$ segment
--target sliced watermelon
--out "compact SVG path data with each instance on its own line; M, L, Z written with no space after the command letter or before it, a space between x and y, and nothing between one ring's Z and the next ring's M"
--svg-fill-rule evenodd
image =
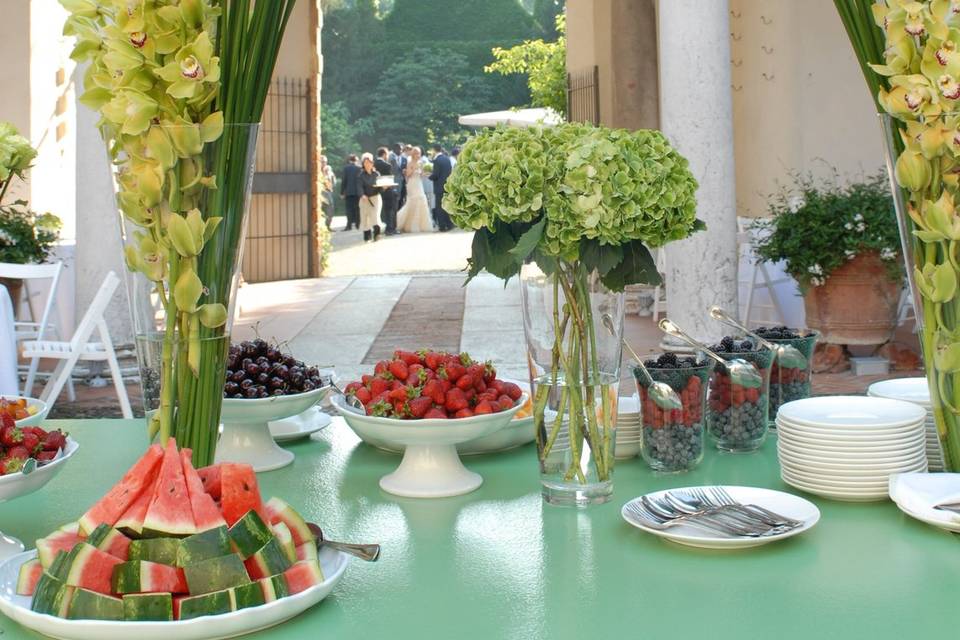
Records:
M141 536L143 531L143 524L149 507L154 497L156 482L155 478L142 493L120 517L115 524L115 528L119 530L130 537L137 538Z
M175 567L148 561L130 561L121 564L114 568L112 576L112 592L116 594L149 593L186 593L188 589L183 570Z
M311 560L317 563L318 559L318 551L314 542L308 542L296 547L296 561Z
M303 517L286 502L279 497L271 497L265 506L269 523L273 525L281 522L286 525L292 535L295 546L314 541L315 537Z
M296 546L293 540L292 535L288 527L283 522L279 522L270 526L278 542L291 563L297 561L296 552Z
M221 464L215 464L196 470L202 481L204 490L207 493L216 501L221 500Z
M152 476L151 472L159 465L163 455L163 451L159 445L151 445L143 456L129 469L120 482L113 486L103 498L89 509L79 520L81 531L86 535L93 531L97 525L104 523L113 526L130 506L151 483Z
M111 594L111 579L115 567L123 562L119 559L84 542L80 547L74 558L65 582L70 586L78 587L104 594Z
M43 568L38 559L33 559L22 564L19 570L18 578L16 588L17 595L28 596L32 596L36 589L37 583L43 573Z
M291 595L304 591L315 585L323 582L324 578L323 574L318 563L310 561L300 561L289 568L283 573L287 583L290 596Z
M78 543L83 541L77 533L73 533L66 531L57 531L44 538L40 539L35 542L39 561L44 569L49 568L60 551L69 552Z
M65 524L58 528L58 531L71 533L80 534L80 527L79 522L76 521Z
M197 532L191 508L186 482L180 457L174 439L170 438L163 454L163 460L156 485L153 499L147 511L143 526L144 534L154 537L175 537L191 535Z
M221 506L222 514L228 525L232 526L250 510L255 510L266 523L267 519L266 512L262 503L255 473L252 466L245 464L223 463L221 467Z
M225 521L213 499L204 489L203 481L192 465L191 458L192 453L190 449L182 449L180 454L192 511L197 533L224 526Z
M88 543L124 561L128 559L129 551L131 540L115 529L105 524L101 524L93 531L87 539Z

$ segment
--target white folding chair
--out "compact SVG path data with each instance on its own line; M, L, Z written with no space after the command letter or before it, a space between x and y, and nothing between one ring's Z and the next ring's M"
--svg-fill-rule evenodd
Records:
M62 261L48 264L22 264L0 263L0 277L23 279L26 293L26 305L30 318L17 320L14 327L17 342L21 344L27 341L42 341L46 337L61 338L58 326L52 321L51 315L55 302L61 273L64 265ZM48 290L39 319L33 305L31 290L31 282L49 280ZM23 395L30 396L37 374L39 359L33 357L28 365L19 365L18 370L27 376L23 389ZM68 396L72 402L75 398L72 380L68 380ZM20 300L13 300L14 312L18 310Z
M750 326L753 313L756 307L764 307L771 308L777 319L775 320L767 319L766 323L773 323L786 324L786 317L776 291L776 285L787 283L792 280L787 276L774 280L767 269L766 263L758 260L752 249L753 236L748 226L749 222L738 217L738 254L741 260L747 257L749 264L748 271L746 299L741 311L741 322L746 326ZM755 302L755 292L761 289L766 289L771 305L760 305ZM745 282L741 277L741 283Z
M23 344L25 357L56 359L60 361L47 383L40 397L51 408L69 379L78 361L106 361L109 366L124 418L132 419L133 415L122 377L119 365L104 317L104 313L121 280L114 271L110 271L104 281L78 326L71 341L34 341ZM99 332L100 342L88 342L95 329Z

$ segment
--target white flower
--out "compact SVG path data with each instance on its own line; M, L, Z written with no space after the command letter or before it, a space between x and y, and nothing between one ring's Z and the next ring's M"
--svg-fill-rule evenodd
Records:
M857 222L862 222L864 219L862 215L863 214L857 213L859 214L855 214L853 219Z
M866 227L864 223L862 222L861 222L856 225L856 231L861 233L865 231Z
M825 279L823 278L815 277L810 279L810 284L815 287L820 286L821 286L825 283Z
M854 250L849 250L849 249L844 252L847 259L851 260L855 258L857 254Z
M808 272L816 276L823 276L823 270L820 264L815 264L808 267Z
M888 247L886 247L881 250L880 255L881 260L892 260L896 258L897 254L895 250Z
M853 228L853 224L849 222L844 225L845 229L850 230L854 229Z

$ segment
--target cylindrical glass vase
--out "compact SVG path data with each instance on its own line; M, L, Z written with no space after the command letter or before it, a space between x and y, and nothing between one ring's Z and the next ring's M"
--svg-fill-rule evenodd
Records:
M195 467L212 464L218 437L226 361L247 224L259 125L226 125L218 139L201 144L200 131L192 127L155 125L147 138L154 146L150 152L164 158L152 163L136 156L136 141L111 146L122 239L128 268L126 284L135 332L145 410L152 435L175 437L180 448L191 448ZM170 156L156 151L169 144ZM159 183L159 192L144 185ZM184 148L188 143L194 155L186 155Z
M775 428L775 420L779 407L785 403L810 397L811 393L811 378L813 354L820 333L814 330L800 330L798 338L765 338L774 344L791 346L796 350L791 358L777 356L771 368L768 419L771 429ZM796 358L797 354L803 356L803 360Z
M741 359L754 365L760 374L759 386L744 386L732 377L728 368L718 364L711 374L708 402L708 430L719 450L734 453L744 453L754 451L762 446L768 430L768 413L770 373L775 354L771 349L762 349L753 351L717 352L725 360Z
M606 502L612 497L615 441L624 305L624 293L610 291L601 282L597 273L587 271L581 264L560 262L554 271L546 272L534 263L525 265L520 273L524 324L531 381L535 427L543 497L546 502L559 505L582 506Z

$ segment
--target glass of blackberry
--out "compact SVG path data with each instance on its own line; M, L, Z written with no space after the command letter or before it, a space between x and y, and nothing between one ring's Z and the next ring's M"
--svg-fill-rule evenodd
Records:
M719 450L737 453L756 451L763 443L768 430L769 388L771 370L776 354L771 349L759 348L754 340L727 336L710 348L726 360L741 359L753 364L760 373L759 386L745 386L732 380L727 370L719 365L712 371L707 406L707 428Z
M784 403L809 397L811 393L811 370L813 354L816 342L820 335L818 331L807 329L793 329L783 326L777 327L761 327L755 330L756 334L772 343L792 345L803 357L804 359L777 357L771 369L768 417L771 429L775 429L775 420L779 407Z
M640 411L642 423L642 455L647 464L655 471L671 473L689 471L698 465L703 458L704 446L705 413L709 375L715 363L701 355L694 356L666 353L643 361L654 381L665 383L675 390L681 399L682 407L677 410L658 406L648 391L650 382L639 367L632 368L640 397Z

